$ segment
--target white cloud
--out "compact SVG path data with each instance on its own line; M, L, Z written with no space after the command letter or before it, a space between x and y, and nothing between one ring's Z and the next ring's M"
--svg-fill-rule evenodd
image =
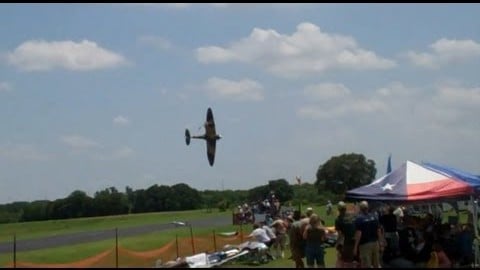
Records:
M148 45L160 50L167 50L171 48L172 46L171 42L165 38L157 36L145 35L147 36L142 36L138 38L138 42L142 44Z
M360 114L369 114L382 112L387 110L385 103L380 100L376 99L357 99L349 98L340 103L336 105L329 104L329 105L320 104L310 105L305 106L298 109L297 114L302 117L312 118L317 119L330 119L352 115L356 116Z
M73 41L54 41L50 42L42 40L30 40L21 44L12 52L7 55L8 62L20 69L28 71L45 71L57 68L62 68L77 71L84 71L116 67L127 62L124 57L99 46L94 42L88 40L84 40L77 43Z
M298 109L297 114L302 117L311 118L332 119L338 117L342 117L346 115L351 115L375 113L381 112L387 109L386 104L376 96L370 97L356 97L349 88L342 84L334 83L321 83L319 84L306 86L304 90L304 95L310 103Z
M211 46L197 48L197 60L205 64L213 63L239 62L257 65L276 75L288 77L293 77L306 74L317 74L331 70L357 70L388 69L397 65L394 61L377 56L374 52L360 48L352 37L322 32L318 26L310 23L302 23L297 26L297 31L290 35L281 34L272 29L266 29L254 28L249 36L233 43L227 47Z
M474 107L480 107L480 87L472 87L470 88L459 85L438 85L437 95L433 99L433 101L441 105L446 106L454 106L459 108L468 109Z
M435 134L435 140L442 140L438 137L453 139L456 135L471 138L480 131L477 118L480 113L480 87L466 86L461 83L445 82L418 87L407 86L400 82L393 82L368 93L363 92L360 97L360 92L348 89L343 91L344 94L333 98L312 98L311 92L306 95L308 102L305 106L297 108L297 115L302 118L317 119L322 120L326 119L335 120L331 123L342 123L341 118L348 117L352 122L352 133L357 128L364 130L383 130L382 133L399 133L395 136L404 136L405 140L425 136L425 134Z
M135 151L131 148L126 146L124 146L120 148L115 150L108 154L106 154L96 153L92 155L92 158L96 160L107 161L109 161L123 159L133 156L134 152Z
M263 92L263 86L259 83L255 81L248 79L244 79L237 81L235 81L214 77L209 78L205 86L207 92L210 97L215 98L227 99L239 101L260 101L264 99Z
M34 146L26 144L17 144L13 145L8 145L0 146L0 157L4 158L8 160L18 160L22 161L29 160L39 161L48 160L50 157L50 155L41 152Z
M124 126L128 125L130 124L130 120L127 118L123 116L119 115L120 116L116 116L113 120L113 122L115 125Z
M74 149L84 149L102 147L99 143L85 137L77 135L72 135L68 136L62 136L61 141L69 146Z
M88 138L82 136L76 135L72 135L68 136L61 137L61 141L71 147L74 152L72 153L85 155L85 157L95 160L102 161L109 161L118 160L126 158L133 156L134 152L132 148L125 146L118 148L114 150L106 150L104 146L97 142Z
M13 88L10 83L6 82L0 82L0 92L8 92L12 90Z
M406 87L403 83L399 82L392 82L387 85L387 86L377 89L376 92L380 97L390 98L394 98L407 97L412 95L419 89L415 89L410 87Z
M470 87L460 84L444 83L440 83L432 87L431 96L424 95L415 97L411 102L416 104L415 113L416 119L414 120L419 122L427 128L429 133L436 134L440 134L454 138L460 136L471 136L480 132L480 127L478 124L478 115L480 115L480 87Z
M304 91L305 96L315 99L323 100L328 99L341 98L347 96L351 94L350 90L342 84L330 83L319 83L321 84L310 85L305 88Z
M472 59L480 56L480 44L472 40L465 40L447 39L443 38L430 45L430 47L432 52L422 52L420 53L412 51L407 52L406 56L410 60L412 64L426 68L437 69L450 64L465 62Z

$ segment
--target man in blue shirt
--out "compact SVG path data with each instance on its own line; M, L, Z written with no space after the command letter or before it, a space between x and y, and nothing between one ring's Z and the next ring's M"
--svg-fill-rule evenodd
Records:
M358 254L362 268L368 268L372 267L377 268L381 268L380 259L380 249L379 240L384 240L380 228L378 219L373 214L369 212L367 200L359 203L360 212L355 220L355 229L356 227L355 238L354 253Z

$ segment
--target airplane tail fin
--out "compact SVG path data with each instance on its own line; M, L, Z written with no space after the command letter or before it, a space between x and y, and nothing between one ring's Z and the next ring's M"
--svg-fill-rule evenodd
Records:
M185 132L185 140L187 146L188 144L189 146L191 137L190 133L188 129L186 129Z

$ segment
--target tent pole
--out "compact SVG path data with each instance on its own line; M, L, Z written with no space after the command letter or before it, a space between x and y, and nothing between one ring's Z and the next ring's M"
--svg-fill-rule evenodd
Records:
M472 267L476 268L480 264L479 259L480 261L479 242L478 223L478 214L477 203L474 199L473 195L470 195L470 200L472 204L472 214L473 218L472 219L474 231L474 259L475 257L474 266Z

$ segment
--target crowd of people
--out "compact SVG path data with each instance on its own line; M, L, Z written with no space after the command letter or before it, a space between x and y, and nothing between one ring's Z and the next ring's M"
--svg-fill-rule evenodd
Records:
M438 213L422 212L421 214L410 212L406 208L401 206L385 205L370 207L367 201L348 206L340 200L337 205L338 214L335 218L335 229L338 234L338 238L335 246L337 256L335 268L353 268L357 267L366 268L436 268L469 267L474 262L473 243L474 235L472 223L459 224L442 223L442 219L438 217ZM253 225L254 229L248 238L267 244L272 259L279 258L284 258L286 247L290 250L291 258L296 268L313 267L325 268L326 229L324 220L314 212L312 208L307 208L305 213L295 210L290 216L275 216L269 225L265 221L257 222Z

